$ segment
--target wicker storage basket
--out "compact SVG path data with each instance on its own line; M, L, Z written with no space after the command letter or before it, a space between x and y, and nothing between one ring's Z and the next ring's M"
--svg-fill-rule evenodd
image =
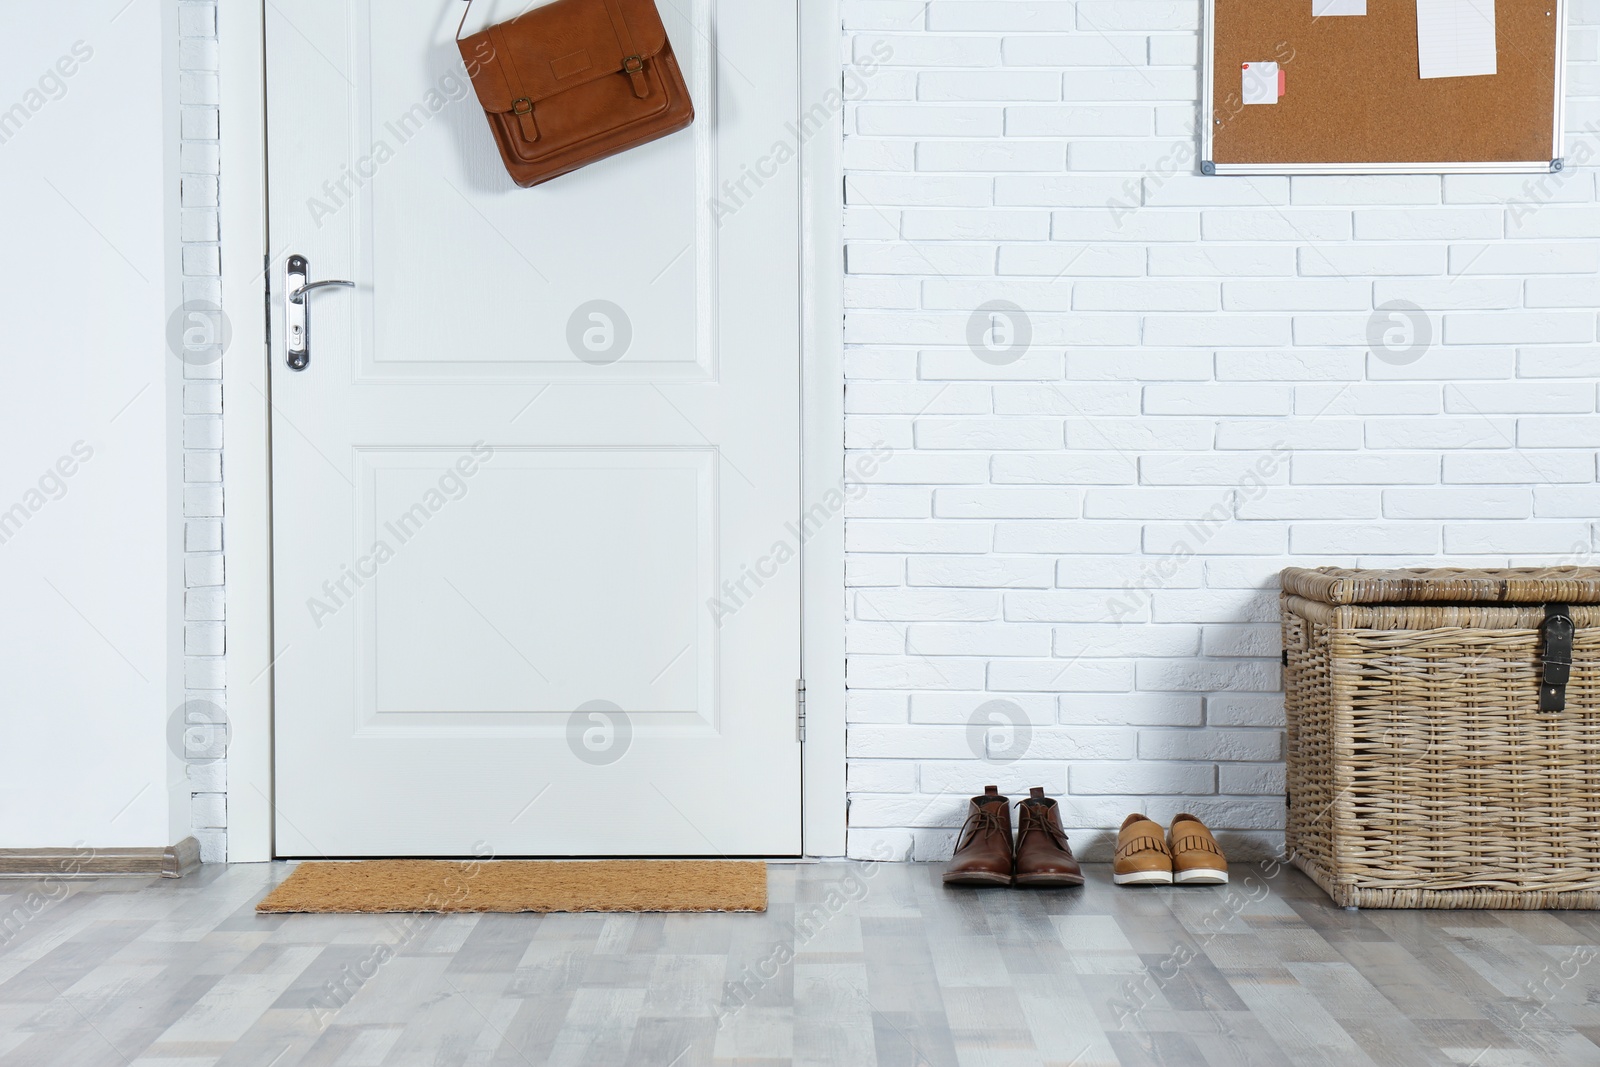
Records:
M1375 571L1295 568L1281 574L1287 722L1288 848L1292 861L1342 906L1390 908L1600 908L1600 568ZM1570 677L1559 686L1565 641L1548 642L1562 625L1554 605L1565 605L1572 623Z

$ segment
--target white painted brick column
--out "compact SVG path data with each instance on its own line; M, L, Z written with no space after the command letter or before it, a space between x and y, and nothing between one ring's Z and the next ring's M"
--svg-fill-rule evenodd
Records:
M224 498L222 460L223 404L220 361L207 364L185 364L184 411L185 621L185 705L177 714L186 720L181 745L189 760L188 775L192 800L192 829L207 863L226 860L226 728L221 721L226 712L224 556ZM216 0L180 0L179 6L181 141L180 154L183 299L221 305L218 220L219 160Z

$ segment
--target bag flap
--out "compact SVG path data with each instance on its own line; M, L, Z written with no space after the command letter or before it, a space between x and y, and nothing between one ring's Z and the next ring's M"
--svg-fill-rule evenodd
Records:
M535 104L572 88L623 71L625 60L635 55L647 59L660 53L667 43L666 33L653 0L558 0L492 27L457 42L482 105L489 112L511 112L515 101L525 98Z

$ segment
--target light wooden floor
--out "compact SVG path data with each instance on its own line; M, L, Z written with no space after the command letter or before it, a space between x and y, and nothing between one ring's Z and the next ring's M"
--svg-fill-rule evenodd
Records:
M934 866L833 864L773 866L769 914L686 916L255 917L252 904L288 872L284 864L210 868L181 882L124 879L49 885L0 881L0 1066L392 1065L876 1065L880 1067L1135 1064L1275 1065L1600 1064L1600 917L1586 913L1337 911L1298 873L1237 866L1232 887L1118 890L1100 866L1082 891L944 890Z

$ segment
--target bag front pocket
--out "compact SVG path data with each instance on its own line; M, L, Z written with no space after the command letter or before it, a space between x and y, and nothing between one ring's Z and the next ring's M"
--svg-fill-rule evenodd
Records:
M586 83L536 103L523 99L514 101L511 110L488 115L499 137L513 158L525 163L535 163L549 156L589 142L624 135L628 128L656 117L672 103L655 58L643 61L641 76L647 94L641 98L635 88L635 79L625 72Z

